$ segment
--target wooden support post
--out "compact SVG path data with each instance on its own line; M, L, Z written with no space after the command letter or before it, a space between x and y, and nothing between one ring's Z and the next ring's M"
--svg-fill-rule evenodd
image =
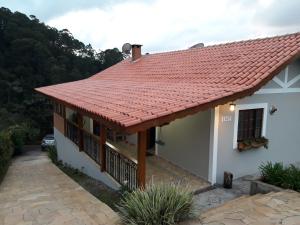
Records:
M137 169L137 175L138 187L141 188L145 188L146 178L146 159L147 141L147 132L146 130L144 131L138 132L138 143L137 162L138 160Z
M106 141L107 129L102 123L100 126L100 140L99 147L100 155L99 153L100 157L101 167L101 172L107 171L106 170Z
M84 143L83 136L83 118L82 114L78 113L77 112L78 120L78 143L79 151L82 151L83 149L84 144L83 141Z

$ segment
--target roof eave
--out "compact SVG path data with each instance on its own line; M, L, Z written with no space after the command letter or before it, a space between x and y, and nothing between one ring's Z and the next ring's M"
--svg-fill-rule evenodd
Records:
M42 89L36 88L35 90L40 93L47 96L53 100L65 105L83 114L88 116L97 121L103 124L109 128L117 131L124 132L130 134L149 129L149 128L163 125L171 122L177 119L185 117L196 113L202 111L237 100L252 95L257 91L263 86L267 84L267 83L290 63L296 59L300 57L300 52L295 50L295 53L290 55L284 63L282 63L276 67L275 66L272 72L268 74L265 78L256 82L249 88L239 92L208 102L203 104L188 108L157 118L143 121L139 123L132 125L126 127L121 124L103 117L99 115L78 107L70 103L61 100L50 95L43 93Z

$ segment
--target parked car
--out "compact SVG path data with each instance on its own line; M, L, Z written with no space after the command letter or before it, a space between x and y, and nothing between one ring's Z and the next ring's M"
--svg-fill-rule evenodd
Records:
M49 134L45 136L42 140L41 147L42 151L46 150L46 148L51 146L55 146L55 141L54 136L53 134Z

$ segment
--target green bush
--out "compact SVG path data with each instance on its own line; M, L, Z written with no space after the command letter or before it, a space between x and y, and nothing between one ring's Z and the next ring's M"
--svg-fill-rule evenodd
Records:
M24 126L22 125L14 125L8 128L8 132L10 132L11 138L11 140L14 146L14 154L17 155L21 154L22 152L23 147L25 140L26 134L26 130Z
M264 164L263 164L259 167L262 178L264 182L277 186L287 189L291 189L300 192L300 168L299 168L292 164L286 167L283 166L283 163L276 163L268 162Z
M159 184L161 185L152 185L146 188L146 190L141 190L139 189L132 192L124 195L118 207L120 215L124 223L130 225L169 225L174 224L188 218L192 216L194 207L193 202L193 194L185 189L175 185Z
M13 151L13 144L11 140L11 136L10 132L6 131L2 131L0 134L0 184L4 177L4 176L6 173L9 166L11 157L12 157Z
M294 165L291 164L291 165L286 168L285 171L286 171L285 174L283 181L281 185L281 187L288 189L291 189L300 192L300 169Z
M39 129L34 127L32 124L28 123L23 123L22 126L24 128L25 134L25 143L27 144L31 144L36 143L37 140L40 133L40 130Z
M47 153L48 151L48 156L54 164L57 164L58 160L57 154L57 150L55 146L50 146L46 148Z

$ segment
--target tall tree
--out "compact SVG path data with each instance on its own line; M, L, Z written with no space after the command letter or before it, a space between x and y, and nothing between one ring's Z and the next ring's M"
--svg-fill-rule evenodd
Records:
M116 48L98 52L94 50L90 44L86 45L73 37L73 35L66 29L61 30L48 26L41 22L33 15L27 16L19 12L11 12L9 9L1 7L0 10L0 109L0 130L9 125L13 124L26 122L31 127L40 129L42 135L52 130L51 105L47 100L33 91L35 87L43 86L82 79L86 78L122 60L124 55Z

